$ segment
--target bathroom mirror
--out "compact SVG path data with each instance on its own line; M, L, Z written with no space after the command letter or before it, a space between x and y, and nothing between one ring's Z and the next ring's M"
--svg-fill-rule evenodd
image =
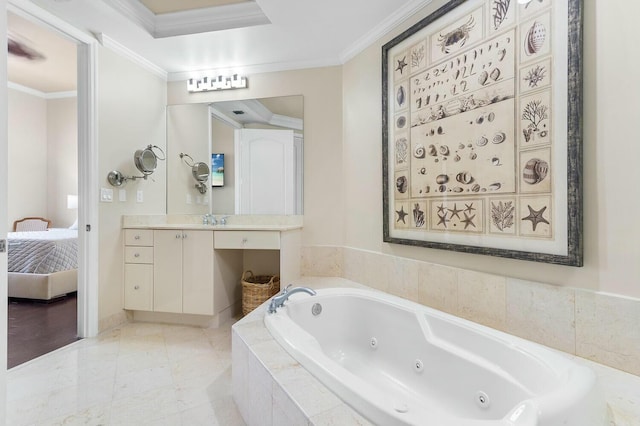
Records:
M144 175L148 175L152 173L156 169L157 165L157 157L153 150L151 144L149 146L143 149L136 150L134 154L134 162L137 169Z
M279 97L190 104L171 105L167 107L167 214L302 214L303 162L303 97L299 95ZM211 172L216 171L208 163L208 189L205 195L194 188L193 181L186 178L179 154L186 152L199 161L204 158L212 162L212 153L224 154L224 186L212 186ZM271 131L291 136L290 154L287 158L287 166L283 167L278 164L281 146L271 140L259 145L259 149L240 149L243 145L239 140L240 136L255 131ZM286 189L295 195L285 197L290 204L286 208L280 208L278 197L267 194L280 181L290 182ZM242 186L240 180L244 182L245 192L261 194L260 198L251 200L250 212L241 202ZM193 169L193 178L202 173ZM249 191L246 182L254 182Z

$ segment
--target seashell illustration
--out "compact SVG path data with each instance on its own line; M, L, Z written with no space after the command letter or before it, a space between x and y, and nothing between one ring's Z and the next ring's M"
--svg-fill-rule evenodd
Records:
M425 188L425 191L423 192L428 193L430 192L430 186L427 185Z
M430 144L428 150L428 154L431 156L437 156L437 151L434 145L432 144Z
M477 158L477 154L474 152L472 152L469 157L471 160L475 160Z
M405 193L407 190L408 186L408 182L406 177L405 176L401 176L396 179L396 186L397 190L401 193Z
M498 61L502 61L506 55L506 49L502 48L498 53Z
M454 187L452 190L453 192L458 193L463 192L463 188L459 187Z
M476 192L476 193L480 191L480 185L476 183L476 184L473 185L471 189L472 192Z
M489 76L490 75L486 72L488 71L484 71L479 75L478 80L479 84L482 86L485 84Z
M397 91L396 98L397 102L399 106L404 106L405 101L406 99L406 95L405 90L403 86L400 86Z
M474 179L470 173L465 171L466 172L461 172L456 175L456 180L461 183L465 184L469 184L473 182Z
M497 190L501 188L501 184L499 183L493 183L489 185L488 189L491 190Z
M446 192L446 185L440 185L438 189L439 189L439 192Z
M417 144L414 150L414 157L417 158L424 158L425 156L425 149L423 145L421 144Z
M539 161L538 161L535 167L535 171L537 172L539 181L541 181L546 177L548 172L549 166L547 162L543 160Z
M442 135L444 132L442 126L439 126L437 129L437 133L438 135Z
M484 115L481 115L476 118L476 124L482 124L484 121Z
M501 72L498 68L494 68L489 75L492 80L497 81L501 74Z
M495 119L495 114L494 112L490 112L488 115L487 119L490 123L491 122Z
M538 183L542 181L547 175L548 171L548 164L546 161L536 158L532 158L526 162L523 172L523 179L525 183L533 185Z
M479 146L484 146L488 143L488 139L484 136L483 136L477 140L476 143Z
M450 152L450 151L448 147L449 146L443 145L439 147L439 151L441 155L446 156L448 156Z
M458 150L459 149L461 150L465 148L465 145L462 143L461 142L458 146Z
M426 167L425 169L424 167L420 169L419 172L419 173L423 175L426 174Z
M503 132L497 132L494 136L492 140L492 143L495 144L500 144L506 140L506 134Z
M406 124L406 118L405 116L401 116L397 119L396 124L396 126L399 128L403 128Z
M492 165L496 166L500 166L501 164L500 159L498 157L494 157L491 159Z
M448 175L444 174L441 174L436 177L436 183L441 184L446 184L449 180L449 179Z
M543 45L546 37L546 29L542 23L535 21L529 30L526 36L524 41L524 45L525 53L530 56L539 52Z
M454 161L457 162L461 160L461 158L457 153L454 158Z

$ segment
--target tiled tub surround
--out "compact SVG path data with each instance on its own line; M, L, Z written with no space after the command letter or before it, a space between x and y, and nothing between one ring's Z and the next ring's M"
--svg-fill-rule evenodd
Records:
M264 325L263 320L266 304L264 304L234 325L232 331L232 378L234 399L247 425L275 425L284 424L307 425L369 425L370 423L338 398L293 359L273 338ZM595 371L602 386L613 418L611 425L624 426L634 426L640 424L640 377L619 371L581 358L557 352L591 368ZM357 283L341 278L327 278L304 277L294 283L315 288L330 287L365 287Z
M640 300L617 295L532 282L445 266L353 248L325 246L302 248L302 276L337 276L358 282L371 287L556 349L640 376Z

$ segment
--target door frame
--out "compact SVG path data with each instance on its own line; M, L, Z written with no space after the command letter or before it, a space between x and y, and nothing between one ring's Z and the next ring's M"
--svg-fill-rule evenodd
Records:
M77 44L77 111L78 133L78 246L78 337L92 337L97 335L99 330L98 311L98 255L99 251L98 230L98 194L95 189L98 185L97 95L97 40L27 0L8 0L5 14L10 11L59 33ZM0 333L0 338L7 339L5 327ZM6 265L1 272L6 275Z

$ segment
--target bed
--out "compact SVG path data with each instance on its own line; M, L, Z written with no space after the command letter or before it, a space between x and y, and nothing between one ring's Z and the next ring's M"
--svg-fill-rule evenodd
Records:
M8 233L8 296L12 298L20 298L44 300L50 300L60 297L77 290L78 246L78 231L64 228L51 228L46 231L12 232Z

